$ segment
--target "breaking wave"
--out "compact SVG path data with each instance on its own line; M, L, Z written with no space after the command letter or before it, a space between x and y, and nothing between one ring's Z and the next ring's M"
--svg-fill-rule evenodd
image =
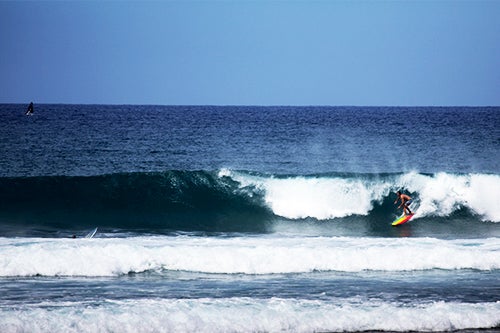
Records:
M226 170L222 170L219 175L226 175L239 182L243 186L254 186L262 190L266 204L270 207L275 214L292 219L311 217L318 219L328 219L344 217L351 215L369 215L373 210L374 204L395 199L394 192L402 188L415 198L419 206L416 217L437 216L447 216L462 208L466 208L485 221L500 222L500 179L499 175L479 174L472 174L460 175L444 173L430 174L421 174L414 172L402 174L337 174L310 176L268 176L250 175Z
M448 173L422 174L414 172L397 174L343 174L337 173L313 175L273 175L223 169L219 171L171 171L156 173L130 173L83 177L56 176L0 178L0 212L1 232L28 236L30 230L76 230L93 226L149 232L165 231L266 232L276 219L295 220L311 219L322 221L356 217L389 222L398 212L394 203L396 190L401 189L413 197L415 202L413 206L417 213L414 219L445 218L458 214L465 214L469 220L479 221L500 222L500 176L492 174L452 174Z

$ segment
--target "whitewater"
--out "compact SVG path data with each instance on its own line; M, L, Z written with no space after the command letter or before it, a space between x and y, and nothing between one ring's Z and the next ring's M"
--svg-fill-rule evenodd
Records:
M5 104L0 105L0 252L0 332L463 332L498 332L500 324L500 113L499 107L333 107L62 105L36 105L36 114L24 117L25 105ZM398 190L412 197L415 216L405 225L394 227L390 223L403 213L394 203ZM400 114L412 115L409 124L400 120ZM93 228L99 228L94 238L84 238Z
M54 304L48 304L27 314L26 309L13 311L13 315L7 318L0 313L0 328L4 332L15 332L17 327L24 327L26 331L75 332L117 331L124 332L220 332L231 331L235 332L286 331L302 332L321 331L365 331L369 330L388 331L445 331L471 328L487 328L498 324L500 307L498 303L471 304L438 302L413 308L395 303L386 303L366 300L361 307L359 299L344 299L335 304L329 301L314 301L273 298L269 299L239 298L213 300L205 299L156 300L122 301L111 302L101 309L84 304L68 303L51 310Z
M0 308L0 331L5 332L93 332L97 331L148 332L292 331L296 332L381 330L386 331L441 331L496 327L500 320L500 304L498 300L500 259L500 238L443 240L432 238L305 237L274 234L266 236L201 237L196 235L115 237L111 234L103 234L98 238L91 239L29 238L0 238L0 281L7 294L3 296Z
M88 277L119 276L133 273L179 271L219 274L275 274L325 272L329 271L344 272L383 271L393 272L431 270L457 270L466 269L489 271L500 269L500 238L456 240L442 240L430 238L403 238L389 241L383 238L317 237L296 237L275 235L264 237L189 237L185 236L169 237L161 236L147 237L108 238L74 240L70 239L42 239L32 238L0 239L0 277L33 276L84 276Z
M411 193L418 193L418 211L415 218L430 216L447 216L463 207L467 208L484 220L495 222L500 222L500 179L499 175L479 174L472 174L460 175L441 172L436 174L420 174L415 172L393 175L324 175L293 177L252 176L228 170L221 170L218 175L232 177L240 183L242 187L252 186L265 192L265 201L275 214L292 219L311 217L321 220L345 217L351 215L368 215L373 208L374 202L381 202L399 189L404 188Z

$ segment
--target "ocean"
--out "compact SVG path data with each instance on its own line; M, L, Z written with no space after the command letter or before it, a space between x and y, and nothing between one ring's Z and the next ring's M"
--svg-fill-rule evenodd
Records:
M0 104L0 332L410 332L495 332L500 330L500 107L354 107L222 106L36 105L33 116L24 116L27 105ZM402 213L394 203L398 189L412 197L415 216L405 224L394 228L390 223ZM97 226L95 238L84 237Z

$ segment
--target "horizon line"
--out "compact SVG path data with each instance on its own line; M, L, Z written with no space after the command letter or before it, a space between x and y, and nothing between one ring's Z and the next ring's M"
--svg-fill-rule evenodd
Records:
M77 105L100 106L164 106L187 107L209 106L216 107L350 107L348 108L357 107L371 107L375 108L386 107L404 107L408 108L417 107L430 107L437 108L460 107L468 107L472 108L483 107L500 107L500 105L473 105L469 104L465 105L366 105L344 104L335 105L321 104L168 104L146 103L143 104L139 103L76 103L54 102L44 102L38 103L32 101L28 102L0 102L0 105L26 105L32 102L36 105Z

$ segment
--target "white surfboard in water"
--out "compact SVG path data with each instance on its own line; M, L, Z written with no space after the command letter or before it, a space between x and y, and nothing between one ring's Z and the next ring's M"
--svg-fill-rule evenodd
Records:
M94 229L89 233L84 237L86 238L93 238L96 233L98 228L97 227Z

